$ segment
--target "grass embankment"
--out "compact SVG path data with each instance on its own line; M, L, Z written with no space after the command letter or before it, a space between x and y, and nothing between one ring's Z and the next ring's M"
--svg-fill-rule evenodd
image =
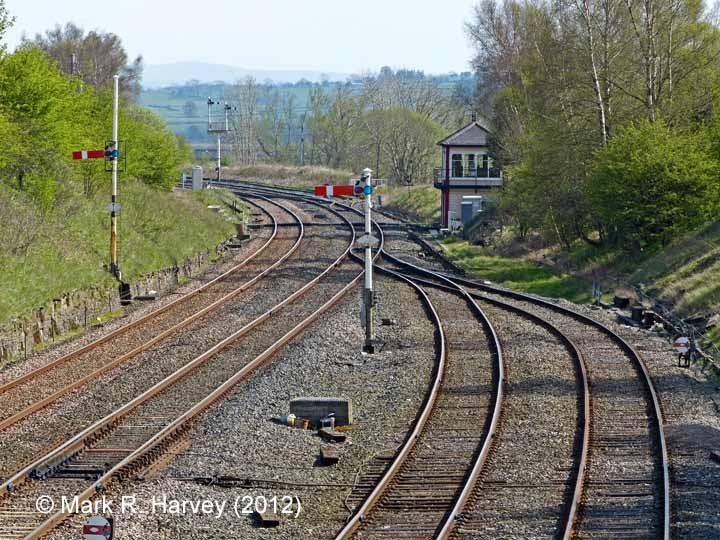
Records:
M587 302L591 300L591 284L586 281L555 270L547 266L517 258L499 256L490 252L487 248L471 245L467 241L454 237L450 237L439 242L451 260L466 270L470 276L484 279L507 286L520 291L551 297L559 297L578 302ZM409 187L383 187L383 206L398 212L412 220L430 224L440 222L440 192L431 185L420 185Z
M622 290L624 286L641 286L650 296L666 303L680 316L702 315L720 311L720 221L676 240L667 246L649 254L625 252L610 248L599 249L580 243L569 253L554 249L546 259L561 267L573 268L574 272L589 275L593 270L610 286Z
M510 287L516 290L550 297L563 298L579 303L591 301L591 285L585 281L566 274L562 274L547 266L528 261L488 254L486 248L470 245L467 241L452 237L441 240L441 245L451 259L471 275Z
M0 248L0 272L3 276L0 291L0 323L22 316L64 293L74 290L113 287L115 283L107 272L109 236L108 196L104 193L88 198L78 194L68 194L51 209L40 211L20 193L0 185L0 208L10 211L0 218L0 238L13 238ZM235 228L224 216L206 209L208 204L221 204L232 196L221 190L212 190L199 193L162 192L138 182L121 183L119 197L122 207L118 217L119 263L125 281L131 282L150 272L173 265L221 242L233 235Z
M666 248L654 254L647 259L639 263L630 276L631 281L636 284L642 283L652 295L671 301L678 312L685 314L716 312L720 311L720 221L692 235L679 239Z
M592 276L596 272L605 291L604 298L610 300L614 292L629 293L627 285L642 285L648 294L671 304L675 311L684 316L720 312L720 221L678 240L661 250L649 255L625 253L610 249L599 249L580 242L569 252L541 245L533 247L531 241L520 245L509 233L491 250L454 239L444 240L442 245L451 258L473 275L512 287L518 290L581 302L590 300ZM431 186L424 186L383 188L383 204L413 220L429 223L439 220L441 194ZM720 331L716 331L716 340L720 343Z
M223 171L223 175L230 178L267 183L288 188L303 189L311 189L315 186L328 182L334 184L346 184L355 175L350 171L317 166L297 166L267 163L258 163L254 165L232 165Z
M430 224L439 222L440 218L440 191L436 189L431 185L419 185L410 187L398 186L383 186L378 192L382 197L384 207L400 214L413 221Z

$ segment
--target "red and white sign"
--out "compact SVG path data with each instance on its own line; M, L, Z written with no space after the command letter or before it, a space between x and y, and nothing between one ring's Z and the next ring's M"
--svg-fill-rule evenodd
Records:
M86 540L106 540L112 536L112 527L107 519L100 516L93 516L83 525L83 538Z
M349 185L322 185L314 187L314 194L317 196L325 197L329 198L341 196L354 196L354 191L353 186Z
M690 349L690 339L684 336L681 336L676 339L673 346L679 354L687 353Z
M97 159L105 157L105 150L83 150L81 151L75 151L71 154L74 160L78 160Z

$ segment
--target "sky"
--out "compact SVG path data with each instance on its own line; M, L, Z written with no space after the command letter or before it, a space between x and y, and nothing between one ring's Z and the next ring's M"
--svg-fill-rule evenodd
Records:
M4 39L10 51L19 43L24 32L28 37L71 21L88 31L96 29L117 34L132 59L141 54L146 65L186 62L207 62L254 69L307 70L348 73L375 72L385 64L393 68L419 69L429 73L459 72L468 71L472 50L464 29L464 23L470 20L477 0L214 0L204 2L181 0L126 0L111 2L92 0L5 0L6 9L17 20Z

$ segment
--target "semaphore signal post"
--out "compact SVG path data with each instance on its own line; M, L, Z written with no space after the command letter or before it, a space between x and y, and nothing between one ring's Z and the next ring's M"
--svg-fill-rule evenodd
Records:
M113 81L114 85L113 112L112 140L107 142L104 150L84 150L76 151L72 153L73 160L104 159L111 164L111 168L105 170L112 173L111 201L108 207L111 219L110 228L110 272L121 282L122 276L119 267L117 251L117 214L120 209L117 193L117 187L118 161L120 156L118 134L119 87L119 75L113 75ZM122 152L126 159L126 151Z
M222 104L218 101L213 101L209 96L207 101L208 109L208 134L214 134L217 138L217 152L216 179L219 183L221 179L221 136L232 131L229 120L229 114L233 107L227 103L223 103L224 118L221 113L219 120L211 107Z

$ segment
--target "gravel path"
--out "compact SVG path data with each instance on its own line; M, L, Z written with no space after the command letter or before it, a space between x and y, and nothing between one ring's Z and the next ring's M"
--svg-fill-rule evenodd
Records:
M286 515L278 529L258 529L250 516L225 515L219 519L198 515L181 517L168 515L117 516L118 539L154 538L161 539L224 538L229 527L236 538L332 538L347 516L344 501L358 472L376 453L394 449L402 440L419 407L427 387L434 360L433 330L414 291L405 285L378 278L379 316L398 320L397 326L378 327L378 335L386 341L384 351L371 357L362 356L359 350L363 335L358 323L358 294L352 294L282 352L274 361L241 385L220 404L209 412L192 431L190 448L180 456L157 479L125 485L121 493L137 495L139 501L148 501L162 492L177 498L229 500L242 495L289 496L300 498L302 510L298 519ZM349 441L339 446L341 460L336 466L316 467L320 441L313 433L269 423L269 415L287 413L289 399L304 395L322 395L348 397L353 401L355 424L349 432ZM251 486L227 489L209 487L177 478L231 476L281 483L264 489ZM50 538L75 538L78 530L66 525ZM282 483L311 485L302 487Z

